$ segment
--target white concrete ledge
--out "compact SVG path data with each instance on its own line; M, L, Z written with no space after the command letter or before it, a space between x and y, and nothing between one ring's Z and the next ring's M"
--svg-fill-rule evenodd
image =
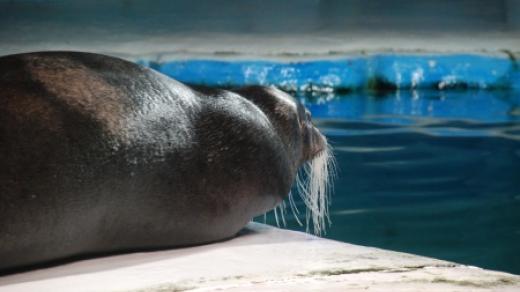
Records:
M343 243L319 238L307 234L279 229L252 222L241 235L229 241L196 247L114 256L81 261L46 269L0 277L0 291L194 291L339 291L520 291L520 276L476 268L424 257Z
M37 34L40 38L24 38L25 34L6 35L0 45L0 55L47 50L62 50L85 51L116 56L131 60L147 60L159 62L174 60L193 59L224 59L239 60L243 59L288 60L325 59L385 52L392 53L481 53L504 56L503 49L516 56L520 56L520 33L488 32L444 35L436 33L408 34L398 32L368 33L326 33L279 35L256 35L219 33L167 34L154 36L140 35L113 35L108 33L93 37L85 37L79 38L71 33L62 38Z

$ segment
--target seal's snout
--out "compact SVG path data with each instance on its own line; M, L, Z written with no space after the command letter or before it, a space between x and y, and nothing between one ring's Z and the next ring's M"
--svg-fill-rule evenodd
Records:
M327 142L325 137L316 127L309 123L305 130L306 133L304 133L305 138L303 158L304 161L308 161L313 159L321 153L327 149Z
M311 155L310 159L312 159L315 157L327 148L327 143L326 139L323 134L321 134L317 128L313 126L312 128Z
M329 221L328 214L330 190L332 186L332 180L335 174L335 164L332 150L325 137L313 124L311 112L301 103L296 99L288 94L274 87L251 86L234 91L257 105L266 115L276 131L289 155L291 169L295 175L294 184L298 194L307 208L305 215L305 221L308 231L312 230L316 234L321 234ZM289 193L289 204L295 216L296 221L301 224L298 218L298 211L291 195L289 183L287 184ZM282 221L284 221L284 211L281 211ZM284 202L278 205L283 210ZM275 207L275 218L279 218ZM286 176L289 178L294 176Z
M312 222L312 227L315 234L321 234L324 230L328 221L330 223L328 215L330 189L335 172L334 159L330 148L324 135L320 133L318 129L309 122L306 126L307 145L304 148L304 157L305 161L303 165L304 181L300 175L296 180L296 185L300 196L303 200L308 209L306 220L308 230L309 232L309 223Z

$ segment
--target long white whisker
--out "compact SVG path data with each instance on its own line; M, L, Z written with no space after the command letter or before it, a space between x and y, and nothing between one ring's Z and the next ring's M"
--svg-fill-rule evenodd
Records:
M284 227L288 225L286 223L285 216L286 208L285 201L281 201L283 202L279 205L280 211L282 222L282 223Z
M294 217L299 226L303 226L303 225L299 219L299 211L294 201L293 194L291 191L288 196L289 198L289 204Z
M277 205L273 210L275 217L275 219L277 227L280 227L278 216L277 211Z

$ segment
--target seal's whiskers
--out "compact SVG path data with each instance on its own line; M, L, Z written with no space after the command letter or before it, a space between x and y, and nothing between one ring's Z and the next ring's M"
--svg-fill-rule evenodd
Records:
M306 222L307 232L309 232L311 224L315 235L320 235L325 231L326 223L330 224L329 213L330 196L332 184L332 180L335 175L335 163L330 146L328 144L326 148L313 159L304 165L303 170L305 177L305 182L302 178L301 173L298 174L296 180L296 187L301 198L307 207L306 216Z
M303 226L299 218L299 214L300 214L299 210L297 207L293 197L293 193L291 191L288 196L289 203L292 213L294 216L296 220L299 225L299 226Z
M273 208L272 210L274 214L277 227L280 227L280 220L281 218L281 222L284 227L287 226L286 219L285 220L286 209L286 205L285 201L282 201L282 202ZM279 217L278 212L279 210L280 215ZM264 213L264 217L265 219L265 215Z
M311 232L311 225L313 234L320 235L325 232L326 225L331 223L329 216L330 195L332 191L333 186L332 182L335 176L336 172L335 160L332 154L332 149L328 143L326 148L312 160L305 163L302 169L297 175L295 181L295 186L300 197L307 209L305 214L306 232ZM287 206L286 201L281 202L271 210L274 214L276 225L280 228L280 221L286 227L286 220L285 218ZM300 219L300 211L297 206L293 196L293 192L290 192L288 196L289 206L296 221L301 227L303 224ZM264 213L264 223L266 223L266 213Z
M278 207L279 206L275 206L273 209L274 214L275 218L275 220L277 227L280 227L278 216L278 211L277 213Z
M286 220L285 217L286 209L286 205L285 201L281 201L283 202L277 207L279 207L282 221L282 223L284 227L287 226Z

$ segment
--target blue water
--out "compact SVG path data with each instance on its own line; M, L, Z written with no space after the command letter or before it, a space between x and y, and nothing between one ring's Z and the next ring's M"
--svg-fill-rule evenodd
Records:
M520 92L508 91L406 91L375 95L364 93L300 98L312 112L315 122L333 145L339 171L331 206L331 225L325 237L352 243L423 255L491 269L520 274ZM302 230L288 210L287 228ZM273 217L268 217L268 223L275 224Z

